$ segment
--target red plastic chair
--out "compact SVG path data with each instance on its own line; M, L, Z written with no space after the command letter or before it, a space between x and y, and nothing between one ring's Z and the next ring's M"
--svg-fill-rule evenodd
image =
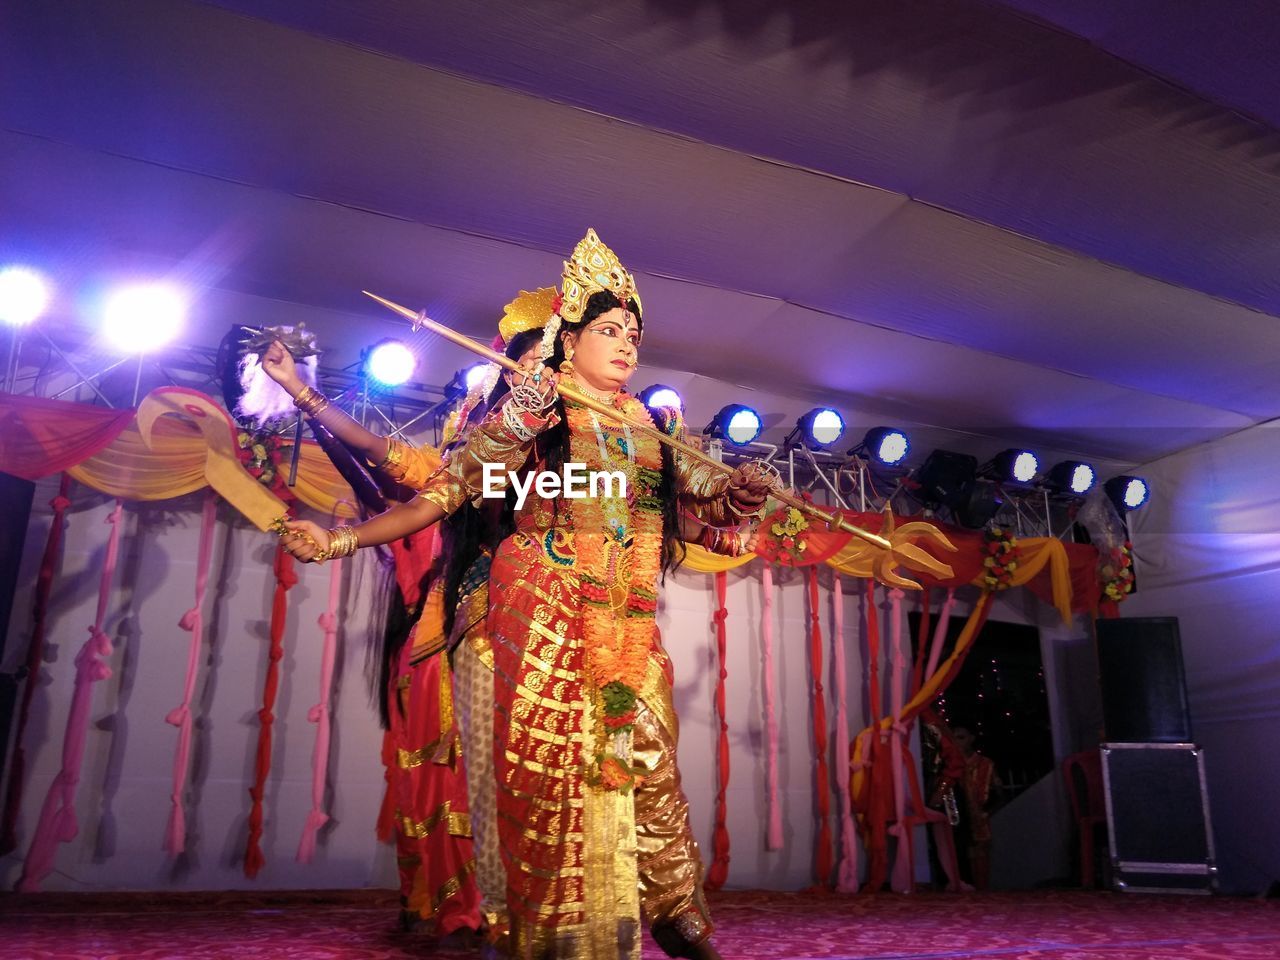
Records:
M1082 888L1091 889L1095 886L1095 861L1094 854L1097 828L1106 829L1105 803L1100 752L1095 749L1074 754L1065 758L1062 764L1062 771L1079 836L1080 880Z

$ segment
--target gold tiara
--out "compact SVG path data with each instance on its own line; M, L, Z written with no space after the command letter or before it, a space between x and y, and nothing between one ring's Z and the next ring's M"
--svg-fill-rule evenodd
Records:
M564 262L563 283L563 301L558 312L567 322L576 323L582 319L588 300L593 294L603 291L612 292L624 305L632 298L638 299L633 276L621 265L613 251L602 242L593 229L588 229L586 236L577 245L570 260Z
M504 314L499 323L499 332L504 344L510 344L515 336L519 333L544 327L551 316L556 313L556 302L558 295L555 287L547 287L531 292L521 290L517 298L504 307Z

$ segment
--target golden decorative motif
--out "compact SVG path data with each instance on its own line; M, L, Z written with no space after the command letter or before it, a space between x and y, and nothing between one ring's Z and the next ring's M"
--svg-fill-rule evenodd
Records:
M568 322L575 323L581 320L586 308L587 301L595 292L610 291L624 304L632 298L638 299L634 278L621 264L612 250L601 241L593 229L588 229L586 236L577 245L570 259L564 262L562 281L563 300L559 313Z
M513 338L520 333L544 327L551 316L556 312L554 302L558 295L555 287L546 287L531 292L522 290L516 298L504 308L504 314L499 323L499 332L504 344L510 344Z

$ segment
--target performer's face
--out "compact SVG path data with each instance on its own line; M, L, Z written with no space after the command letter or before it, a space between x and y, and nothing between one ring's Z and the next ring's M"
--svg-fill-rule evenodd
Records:
M622 308L614 308L594 319L570 341L574 350L572 363L576 374L596 389L613 390L621 388L631 377L637 365L640 340L639 325L634 315Z

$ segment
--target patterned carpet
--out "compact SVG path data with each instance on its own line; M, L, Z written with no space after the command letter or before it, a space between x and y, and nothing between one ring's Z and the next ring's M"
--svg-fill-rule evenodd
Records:
M736 892L716 895L711 901L719 930L716 941L726 960L783 960L863 958L871 960L1197 960L1273 960L1280 957L1280 901L1194 897L1161 897L1077 892L971 895L921 894L913 897ZM398 932L394 896L376 891L344 893L228 894L0 895L0 956L6 960L237 958L244 960L380 960L479 957L476 945L439 945L427 937ZM663 955L648 942L645 960L656 960Z

